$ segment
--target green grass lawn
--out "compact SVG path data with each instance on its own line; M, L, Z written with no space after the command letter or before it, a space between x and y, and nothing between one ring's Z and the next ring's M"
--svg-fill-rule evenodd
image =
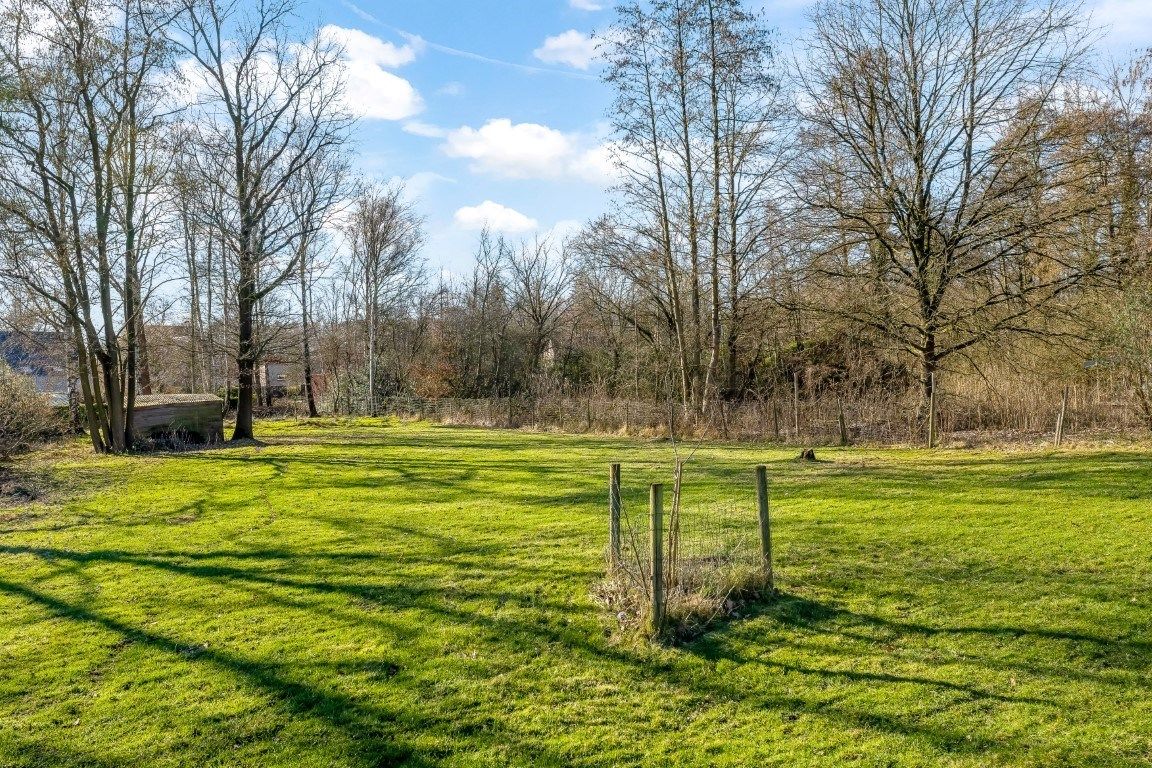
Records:
M629 504L640 505L648 482L670 479L673 454L669 444L396 423L260 424L267 446L168 456L92 457L78 443L34 456L70 489L46 503L0 509L0 765L5 766L922 766L1149 766L1152 757L1152 461L1140 452L1023 453L824 450L817 466L793 463L794 451L750 446L701 448L688 480L699 498L747 495L749 520L755 520L753 466L766 461L772 473L780 597L682 647L662 648L620 638L589 593L604 569L607 464L624 461Z

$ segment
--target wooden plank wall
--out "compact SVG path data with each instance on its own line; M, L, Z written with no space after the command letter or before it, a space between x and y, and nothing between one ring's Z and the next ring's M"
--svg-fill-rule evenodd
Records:
M201 401L198 402L173 402L140 406L135 409L135 431L140 438L144 439L162 434L184 432L209 442L223 441L223 422L221 402Z

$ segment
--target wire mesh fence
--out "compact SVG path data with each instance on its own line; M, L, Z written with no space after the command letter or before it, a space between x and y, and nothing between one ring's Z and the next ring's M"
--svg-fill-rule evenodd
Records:
M924 444L928 435L927 409L917 393L844 393L803 393L798 399L787 393L756 400L711 403L699 413L686 414L680 406L664 402L588 397L522 396L479 399L394 397L380 403L380 414L462 425L654 436L700 437L812 444ZM943 445L1025 440L1047 440L1054 436L1065 388L1019 388L1000 394L941 383L937 398L937 428ZM1150 420L1137 399L1122 396L1118 389L1084 384L1069 385L1064 428L1065 436L1144 435L1150 429Z
M613 613L622 630L680 639L692 638L720 618L738 615L748 600L757 598L771 591L770 559L766 559L767 495L764 499L764 524L760 524L759 501L752 475L745 486L722 493L692 483L688 472L680 468L677 481L666 492L623 485L618 496L609 493L609 508L615 505L616 513L611 512L606 576L595 592L601 603Z

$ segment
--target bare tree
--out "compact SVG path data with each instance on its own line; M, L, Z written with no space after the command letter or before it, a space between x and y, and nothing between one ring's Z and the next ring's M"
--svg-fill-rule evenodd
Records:
M556 247L546 239L538 238L530 243L524 243L512 252L508 265L510 274L512 305L527 337L529 375L534 376L540 372L549 345L554 339L565 316L571 296L570 289L573 276L565 246Z
M917 360L924 399L928 400L940 361L992 339L1029 331L1037 317L1093 271L1094 265L1062 238L1068 223L1093 202L1076 193L1075 173L1055 149L1060 143L1050 118L1068 96L1062 86L1077 74L1087 36L1076 7L1053 0L842 0L818 5L801 75L808 165L799 180L800 199L811 210L812 234L807 309L837 313L881 334Z
M681 401L698 412L720 387L735 389L746 299L769 251L769 234L775 225L771 202L783 156L776 138L782 113L770 35L762 18L744 8L741 0L661 0L652 3L630 2L620 7L620 21L602 40L602 50L609 64L604 80L617 91L613 112L617 164L623 176L617 212L583 245L603 248L590 256L636 281L640 292L653 300L674 338Z
M344 225L344 234L351 247L352 267L359 303L363 310L365 360L366 366L366 406L368 414L375 415L380 391L379 366L383 351L379 340L384 324L392 314L407 306L423 279L423 266L418 254L424 240L424 220L405 197L404 185L395 184L386 187L368 185L358 194L351 207Z
M1084 140L1074 148L1077 156L1090 165L1094 192L1101 197L1102 206L1080 227L1087 247L1095 250L1101 263L1109 265L1110 280L1096 296L1095 323L1102 332L1101 344L1107 351L1099 357L1111 359L1130 382L1146 423L1152 428L1152 195L1152 52L1146 52L1132 61L1109 72L1101 88L1094 90L1095 99L1079 117L1085 123Z
M232 0L185 0L172 38L195 61L199 75L193 84L204 90L195 111L195 169L201 182L218 190L219 209L213 212L214 223L235 260L235 285L238 385L237 419L233 439L252 439L255 367L265 341L258 337L258 308L265 299L296 273L304 234L289 202L294 185L324 157L340 151L347 141L353 122L342 106L343 86L339 47L317 35L303 42L292 38L294 0L268 0L253 4Z
M340 211L341 202L349 191L347 157L337 153L317 160L295 181L289 201L298 230L297 251L297 270L300 310L300 329L305 398L310 418L319 416L315 394L312 346L312 295L319 265L317 256L324 249L327 239L326 228L334 224L333 216Z
M153 245L149 223L159 176L155 171L163 121L159 76L169 60L166 42L157 29L161 20L159 4L140 0L20 0L5 7L0 35L0 58L11 89L0 125L0 153L8 167L0 200L10 246L4 272L47 301L71 335L79 363L78 373L92 442L97 451L123 451L130 445L144 301L144 259Z

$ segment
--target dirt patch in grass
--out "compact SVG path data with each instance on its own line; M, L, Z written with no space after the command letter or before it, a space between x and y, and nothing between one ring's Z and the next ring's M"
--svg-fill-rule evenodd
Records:
M44 516L46 508L106 484L112 476L111 469L97 460L88 445L75 441L62 440L45 444L15 461L0 464L0 523L34 519ZM91 464L77 464L75 459L83 459Z
M9 466L0 466L0 508L8 508L20 506L43 500L50 492L50 483L44 472ZM0 513L0 521L6 520L7 515Z
M46 502L56 494L57 490L46 468L32 468L5 466L0 466L0 533L26 529L46 517L48 513Z

